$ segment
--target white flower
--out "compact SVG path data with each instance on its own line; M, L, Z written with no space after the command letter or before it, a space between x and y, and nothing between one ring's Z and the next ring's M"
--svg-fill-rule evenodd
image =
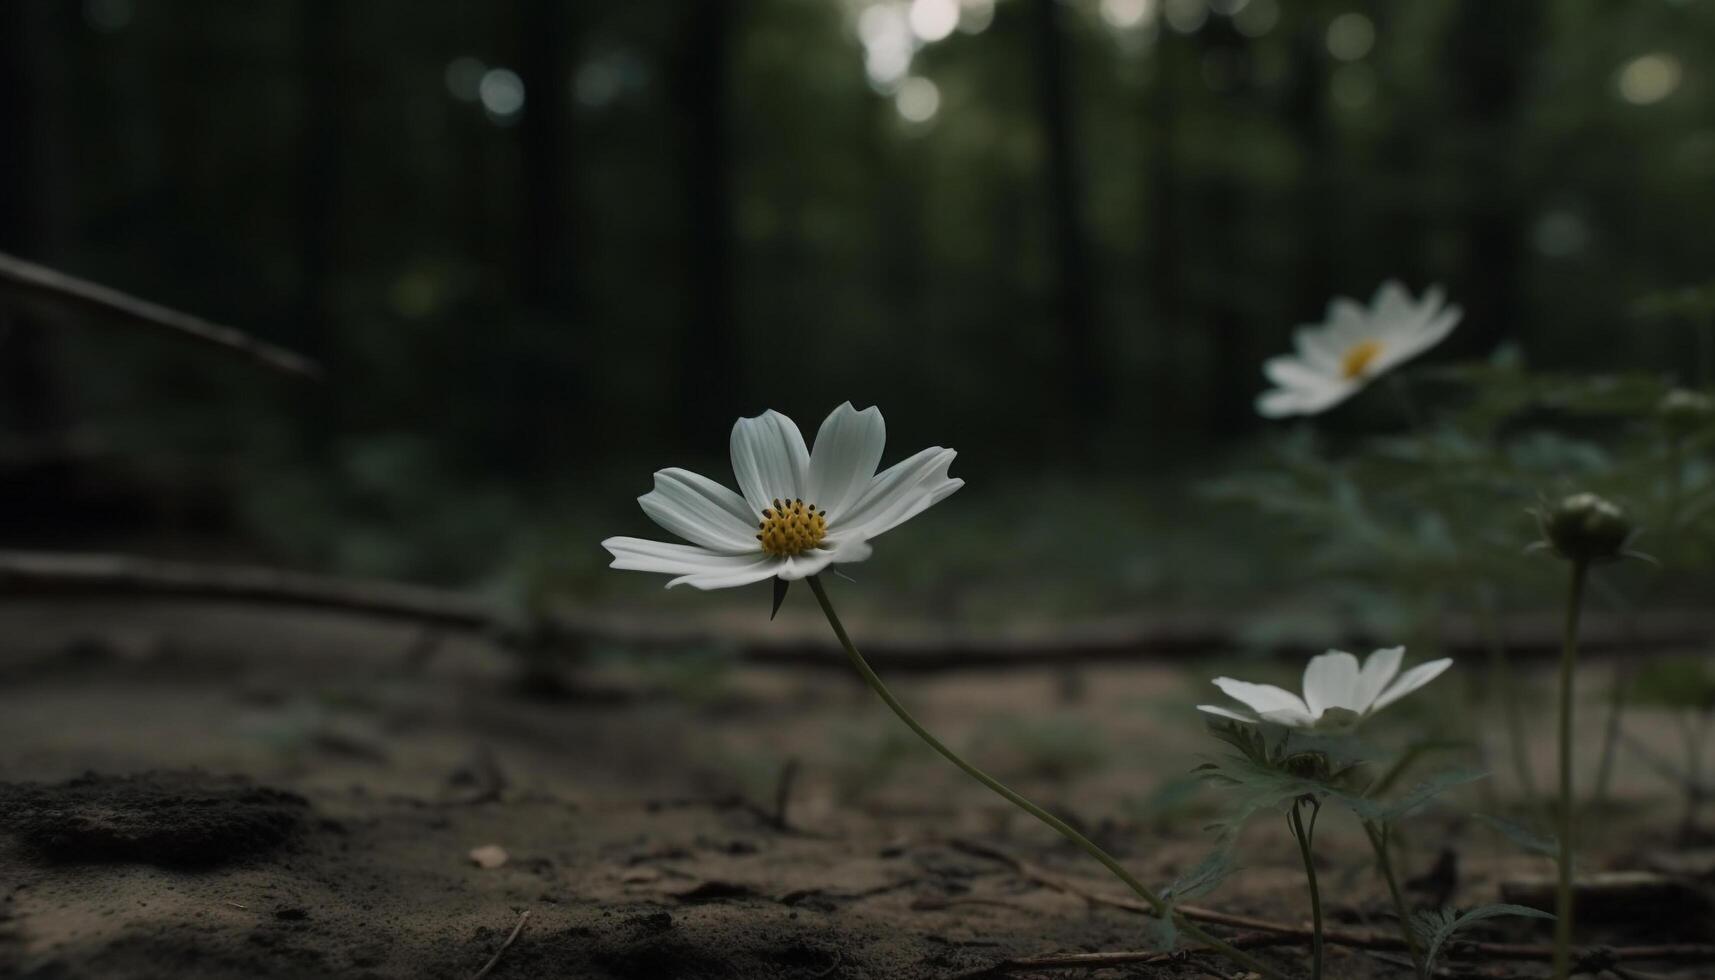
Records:
M1431 287L1415 302L1401 284L1391 279L1380 286L1367 309L1351 299L1340 296L1331 302L1324 323L1299 327L1295 334L1296 354L1274 357L1264 363L1264 373L1276 387L1258 396L1257 409L1265 418L1318 414L1349 398L1387 370L1421 353L1443 340L1461 320L1462 310L1456 306L1444 306L1444 291L1438 286Z
M1342 651L1330 651L1312 658L1303 675L1304 698L1274 685L1250 683L1222 677L1213 681L1224 693L1249 707L1254 713L1237 711L1220 706L1198 705L1200 711L1245 722L1267 721L1295 728L1338 728L1350 726L1432 681L1452 664L1450 657L1428 662L1398 674L1405 647L1375 650L1360 669L1356 656Z
M609 538L601 543L615 557L610 567L675 575L668 587L685 584L701 589L728 588L773 578L795 580L814 575L833 563L861 561L871 555L869 540L917 515L956 491L964 481L946 476L956 451L932 446L877 474L885 440L885 423L877 407L858 411L848 402L835 409L822 424L811 452L795 423L775 410L735 422L731 437L731 461L741 494L698 474L675 468L656 472L654 490L638 499L643 511L661 527L692 543L686 545L626 537Z

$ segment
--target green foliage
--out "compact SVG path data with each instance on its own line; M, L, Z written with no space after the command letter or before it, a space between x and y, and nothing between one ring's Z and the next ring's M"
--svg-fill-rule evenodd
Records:
M1485 777L1486 773L1467 770L1451 770L1430 775L1401 795L1391 798L1376 798L1360 778L1367 764L1380 758L1378 751L1351 734L1333 735L1302 732L1268 724L1256 725L1213 719L1208 724L1210 733L1238 750L1194 769L1202 778L1232 790L1234 800L1227 816L1213 827L1229 838L1257 811L1282 808L1305 797L1331 801L1351 811L1363 821L1385 825L1414 813L1451 789Z
M1553 920L1556 916L1540 910L1514 904L1490 904L1471 909L1461 914L1450 908L1443 908L1437 911L1421 911L1414 916L1411 925L1424 948L1424 972L1433 974L1436 960L1445 944L1460 930L1479 922L1499 917L1508 916Z
M1488 814L1478 814L1477 819L1491 827L1508 840L1526 852L1540 856L1557 859L1559 855L1558 841L1554 835L1541 833L1514 821Z

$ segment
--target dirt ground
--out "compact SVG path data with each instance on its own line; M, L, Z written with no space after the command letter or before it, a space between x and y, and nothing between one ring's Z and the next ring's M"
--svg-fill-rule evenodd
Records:
M854 679L839 671L734 668L707 650L671 659L595 650L559 690L521 683L518 660L484 643L347 617L191 604L65 602L0 605L0 977L467 977L513 978L954 978L1018 956L1145 949L1144 918L1060 891L999 857L1014 855L1093 892L1119 894L1093 863L926 752ZM1153 664L901 677L896 689L943 737L1090 833L1149 881L1164 884L1205 854L1219 795L1188 785L1185 772L1216 749L1194 716L1208 670ZM1674 867L1688 898L1589 927L1605 943L1709 941L1707 853L1675 840L1677 808L1664 784L1641 765L1623 763L1588 861L1598 868ZM1500 773L1483 788L1412 822L1404 855L1415 901L1466 906L1498 900L1500 880L1549 870L1464 814L1516 803L1516 787ZM1262 820L1242 841L1243 873L1200 905L1291 923L1307 918L1303 879L1282 821ZM1356 826L1331 817L1317 839L1331 918L1344 929L1392 929ZM1196 955L1177 961L1052 976L1236 976L1235 967ZM1363 950L1332 950L1332 976L1409 976L1409 971ZM1470 937L1533 944L1548 938L1540 923L1498 919ZM1640 713L1627 731L1665 754L1675 745L1670 720ZM1305 950L1287 945L1257 953L1298 973ZM1551 773L1546 714L1534 724L1539 773ZM1494 976L1541 975L1535 964L1469 964ZM1708 965L1648 966L1655 976L1715 976ZM1585 758L1594 758L1601 725L1581 725ZM1456 857L1457 876L1427 874L1445 851ZM1465 700L1451 679L1431 714ZM483 868L472 851L504 862Z

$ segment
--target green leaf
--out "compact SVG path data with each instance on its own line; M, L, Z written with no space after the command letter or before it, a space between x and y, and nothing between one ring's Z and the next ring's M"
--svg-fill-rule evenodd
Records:
M1163 952L1171 951L1177 945L1178 933L1176 925L1170 915L1146 918L1143 931L1146 944L1152 949Z
M1196 865L1179 875L1161 893L1161 897L1169 903L1199 898L1212 892L1228 877L1238 870L1233 859L1232 840L1229 835L1223 839L1219 846Z
M1544 835L1515 822L1502 818L1478 813L1477 818L1490 826L1520 848L1530 853L1557 859L1559 851L1557 839L1551 835Z
M1418 912L1411 924L1424 946L1424 971L1433 974L1436 959L1445 943L1458 931L1476 922L1504 916L1513 916L1552 920L1556 916L1537 909L1511 904L1491 904L1472 909L1462 914L1456 914L1453 908L1444 908L1436 912Z
M1389 801L1374 800L1366 797L1350 797L1344 795L1339 799L1363 819L1381 823L1387 823L1404 816L1428 803L1445 791L1487 777L1487 772L1472 770L1449 770L1431 775L1401 796Z

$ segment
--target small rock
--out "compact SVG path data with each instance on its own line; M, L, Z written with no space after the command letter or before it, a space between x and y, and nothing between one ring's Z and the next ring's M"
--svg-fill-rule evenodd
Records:
M490 870L498 868L506 864L509 858L508 853L498 845L490 844L477 847L471 850L468 855L469 860L481 869Z

